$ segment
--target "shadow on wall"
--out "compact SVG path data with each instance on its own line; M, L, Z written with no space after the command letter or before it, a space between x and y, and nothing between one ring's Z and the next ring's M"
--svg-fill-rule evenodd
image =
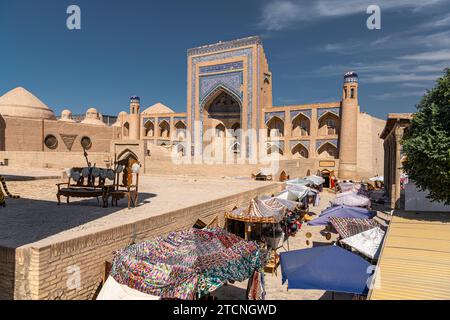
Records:
M16 248L31 243L39 241L70 229L83 230L83 225L90 222L114 213L127 207L127 201L124 199L118 201L118 206L103 208L101 198L99 205L95 198L71 202L70 204L65 203L65 197L60 205L57 205L56 201L50 201L22 198L20 199L7 199L7 203L5 208L0 208L0 247ZM148 199L158 196L156 194L148 193L139 193L139 199L138 203L148 202Z
M5 134L6 124L4 119L0 114L0 151L5 151L6 145L5 138Z

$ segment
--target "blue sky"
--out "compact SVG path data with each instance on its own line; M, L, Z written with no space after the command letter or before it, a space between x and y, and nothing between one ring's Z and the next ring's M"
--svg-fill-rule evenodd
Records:
M49 1L0 0L0 95L17 86L23 86L35 94L58 114L66 107L77 113L84 113L87 108L93 106L104 114L116 114L122 110L128 110L128 97L139 94L143 108L159 101L178 111L186 111L186 50L191 47L253 35L261 35L273 76L274 105L336 101L340 99L343 72L354 70L360 75L360 104L362 110L384 119L388 112L412 112L424 91L432 86L444 68L450 66L450 0L397 0L343 1L321 0L310 1L276 0L217 1L211 0L147 1L65 0ZM81 30L71 31L66 28L66 9L71 3L81 7ZM366 26L367 14L366 9L369 4L378 4L381 9L381 30L369 30Z

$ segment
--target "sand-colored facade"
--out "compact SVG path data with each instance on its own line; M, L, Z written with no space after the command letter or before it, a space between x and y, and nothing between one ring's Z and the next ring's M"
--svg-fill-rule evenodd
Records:
M85 119L80 122L73 121L70 110L64 110L59 120L54 116L53 111L23 88L14 89L0 98L0 158L10 158L10 163L22 164L27 161L13 152L37 152L43 159L47 153L52 153L52 159L58 159L60 155L82 152L82 139L89 147L89 151L98 163L112 161L117 154L127 150L127 142L139 151L138 158L153 157L152 146L163 146L171 151L172 156L183 158L194 164L213 163L215 167L205 171L220 172L223 163L247 165L249 173L258 169L263 160L277 160L281 169L291 170L287 174L298 175L308 173L335 174L344 179L366 178L383 172L383 145L379 136L386 122L359 111L358 94L358 76L352 71L344 76L341 100L333 102L277 106L273 106L272 75L260 37L249 37L190 49L187 53L187 97L186 112L176 112L160 102L141 110L139 97L131 97L129 112L121 111L114 126L107 126L102 122L100 113L95 108L88 108ZM36 163L37 166L53 166L53 163ZM165 161L174 161L168 156ZM141 159L145 167L147 160Z

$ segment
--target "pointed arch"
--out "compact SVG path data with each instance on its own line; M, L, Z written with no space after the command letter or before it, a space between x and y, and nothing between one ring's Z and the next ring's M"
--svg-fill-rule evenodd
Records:
M299 143L292 148L291 152L294 158L309 158L309 151L303 144Z
M292 136L309 136L310 134L310 119L300 112L299 114L292 119Z
M267 148L267 155L272 155L277 154L283 156L284 154L283 150L276 144L269 144Z
M220 123L216 125L215 130L215 137L220 138L224 138L225 136L226 129L223 123Z
M165 138L170 138L170 125L168 121L166 120L162 120L159 124L160 133L160 137Z
M284 135L284 122L281 118L277 116L274 116L269 119L266 124L267 130L267 137L283 137Z
M223 85L223 84L220 83L214 87L209 93L205 95L200 104L200 108L204 108L208 106L211 106L212 102L221 94L224 92L228 94L232 97L238 102L240 106L242 105L242 101L239 95L235 93L232 89L230 89Z
M320 146L320 147L317 152L319 156L319 158L332 158L337 159L338 157L338 151L337 147L330 143L331 142L327 142Z
M153 121L149 120L147 120L144 125L144 130L146 138L147 137L153 137L155 132L155 129Z
M186 127L185 123L181 120L179 120L175 123L175 127L176 135L177 139L184 139L186 136Z
M123 135L124 137L128 137L129 136L130 126L129 122L125 122L123 126Z
M319 135L338 135L339 131L340 122L339 117L335 114L331 112L325 112L319 119Z

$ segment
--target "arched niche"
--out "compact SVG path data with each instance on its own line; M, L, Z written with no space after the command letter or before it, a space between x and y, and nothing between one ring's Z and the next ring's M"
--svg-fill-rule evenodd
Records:
M323 136L332 135L338 135L339 133L340 121L338 116L333 113L329 112L326 113L320 117L319 122L319 135Z
M163 138L170 138L170 125L167 120L162 120L159 125L160 133L160 137Z
M283 137L284 135L284 121L280 118L276 116L274 116L268 121L266 125L267 129L267 136L270 137Z
M292 153L293 158L302 159L300 158L305 158L305 159L309 158L309 152L307 148L303 145L300 143L299 143L293 147L291 151Z
M317 151L319 158L328 159L337 159L338 157L338 149L332 144L328 142L327 142L321 146Z
M185 139L186 135L186 126L183 121L180 120L176 122L175 127L176 135L177 139Z
M154 124L153 122L149 120L144 124L144 128L145 136L148 137L153 137L155 132Z
M305 114L299 113L292 121L292 136L296 137L305 136L309 136L310 134L310 119L304 115Z

